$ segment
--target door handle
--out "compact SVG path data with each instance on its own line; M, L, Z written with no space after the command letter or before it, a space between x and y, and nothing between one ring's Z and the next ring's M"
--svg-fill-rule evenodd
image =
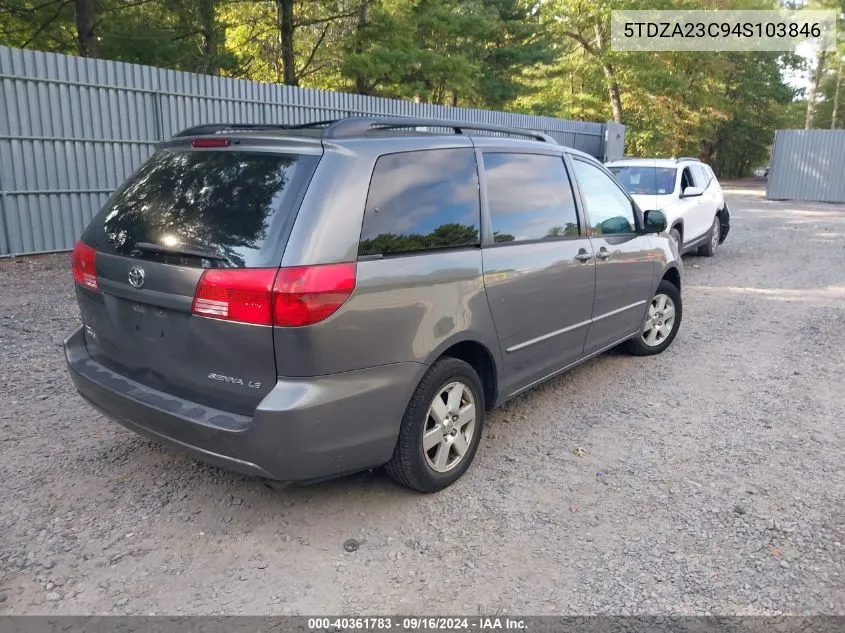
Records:
M575 257L578 261L585 262L589 261L594 257L584 249L581 249Z
M596 255L597 259L605 260L609 258L611 254L606 248L602 247Z

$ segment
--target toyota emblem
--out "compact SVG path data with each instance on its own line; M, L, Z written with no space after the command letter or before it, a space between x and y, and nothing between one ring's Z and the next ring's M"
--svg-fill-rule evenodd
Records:
M136 288L140 288L144 285L145 279L145 273L144 269L140 266L135 265L130 268L128 275L129 282L132 286Z

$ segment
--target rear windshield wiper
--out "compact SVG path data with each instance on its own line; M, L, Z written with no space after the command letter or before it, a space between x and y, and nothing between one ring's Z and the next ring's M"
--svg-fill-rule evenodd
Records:
M219 253L205 250L185 247L168 246L146 242L136 242L135 248L142 251L158 252L179 255L184 255L220 261L227 261L227 257Z

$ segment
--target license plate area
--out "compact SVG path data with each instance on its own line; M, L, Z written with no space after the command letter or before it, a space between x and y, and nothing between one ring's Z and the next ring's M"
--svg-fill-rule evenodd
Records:
M157 306L129 301L128 317L129 335L138 340L153 342L160 342L170 338L171 330L171 315L169 310Z

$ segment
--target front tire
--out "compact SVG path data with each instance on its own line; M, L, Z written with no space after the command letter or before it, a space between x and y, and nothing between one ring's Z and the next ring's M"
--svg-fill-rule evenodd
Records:
M677 334L682 318L682 301L680 293L674 284L664 279L660 283L654 296L649 303L643 323L638 335L627 343L628 351L632 354L638 356L654 355L663 352L672 342Z
M468 469L478 449L485 416L485 407L482 384L475 370L466 362L453 358L442 358L433 364L424 375L410 401L404 415L394 453L385 468L389 476L402 485L426 493L439 491L457 481Z

